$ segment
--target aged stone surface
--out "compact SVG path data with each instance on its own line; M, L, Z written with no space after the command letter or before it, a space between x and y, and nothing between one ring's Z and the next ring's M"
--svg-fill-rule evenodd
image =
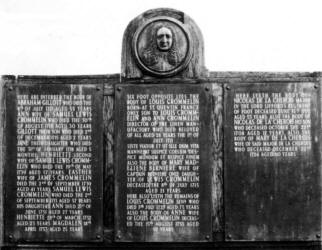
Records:
M225 87L225 209L226 240L316 240L321 230L321 202L320 137L321 133L319 95L319 89L315 82L292 83L288 82L254 83L242 83L236 84L230 84Z
M121 74L123 79L133 79L145 77L171 77L169 76L188 78L196 78L206 75L204 64L203 41L201 33L199 29L190 17L183 13L172 9L155 9L144 13L133 20L128 26L124 34L123 41Z
M115 221L116 229L116 241L162 241L171 242L194 241L204 241L211 240L212 233L211 216L211 170L212 156L210 151L212 135L211 110L212 97L209 84L187 84L127 85L121 84L117 86L116 101L116 125L119 129L115 131L116 141L116 205Z
M4 227L3 214L4 209L3 190L4 192L3 185L4 185L3 178L4 167L5 155L6 142L4 139L5 131L4 129L6 120L5 117L5 112L6 110L4 94L5 92L5 87L7 84L11 84L15 82L15 77L13 76L2 76L0 80L0 133L0 143L1 147L0 156L0 193L1 191L0 200L0 246L4 245L3 244Z
M98 241L97 234L102 238L102 106L103 90L98 85L66 84L54 84L40 85L31 83L9 84L6 89L6 140L5 179L5 233L6 241L12 242L29 241L69 241L73 240L86 241Z
M212 202L213 224L213 231L215 239L222 239L224 232L223 224L224 226L224 215L223 210L224 206L223 201L224 197L223 196L223 90L221 85L213 83L212 86L212 122L212 132L213 136L212 141L212 145L211 147L213 156L212 169Z
M268 72L211 72L208 77L203 77L197 80L185 80L186 83L194 83L196 84L204 82L212 83L213 99L213 103L218 104L213 107L213 153L214 157L213 168L213 182L212 186L213 192L213 208L212 206L214 236L219 233L222 234L224 228L223 193L223 173L221 143L223 139L220 135L222 121L221 114L223 110L220 104L222 101L222 88L224 83L237 84L241 82L260 83L270 84L277 81L282 83L307 82L315 82L320 89L321 85L321 73L297 72L276 73ZM113 211L114 203L113 176L114 166L113 162L114 148L114 124L113 106L114 102L114 86L119 80L119 75L86 76L56 77L50 77L40 76L36 77L18 76L19 81L38 83L71 83L80 82L95 83L99 82L106 83L104 90L105 100L104 109L104 180L104 207L108 212L104 211L104 222L105 240L104 247L118 247L112 243L113 235ZM303 242L294 243L290 242L285 243L274 242L260 243L264 249L281 248L282 246L286 249L294 248L299 249L314 249L314 245L319 250L319 242L315 245L311 242ZM234 248L236 244L225 241L220 241L220 237L214 237L216 243L210 243L209 247L214 245L218 247L227 247ZM243 242L244 249L252 249L259 246L257 242ZM148 83L161 83L165 80L155 79L144 79L143 82ZM2 81L2 85L8 81L15 81L14 77L5 77ZM192 242L189 246L194 247L198 247L202 243L193 244ZM169 78L168 81L175 83L176 81ZM6 143L1 141L4 148ZM180 245L184 248L188 245ZM2 106L2 116L4 107ZM207 246L204 242L202 246ZM4 100L2 97L2 104ZM176 245L179 249L180 246Z
M114 227L114 157L115 153L114 142L114 122L115 124L114 115L114 96L109 93L104 98L103 116L104 122L104 138L103 142L104 156L104 200L103 208L104 212L103 214L104 220L104 225L107 231L105 237L109 240L113 239L111 233ZM105 85L105 89L109 89L112 85L112 83Z

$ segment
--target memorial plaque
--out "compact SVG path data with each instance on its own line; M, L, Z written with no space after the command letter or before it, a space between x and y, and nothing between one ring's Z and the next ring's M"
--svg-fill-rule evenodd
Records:
M211 99L210 88L206 85L171 84L147 85L119 84L116 88L116 173L116 214L115 221L116 229L115 236L117 241L159 241L163 242L202 241L211 240L212 235L211 218L211 159L210 148L212 135L211 130Z
M320 148L319 144L321 134L320 113L320 93L318 87L313 83L272 83L232 84L226 86L225 103L225 196L226 240L315 240L320 237L321 223L321 181Z
M98 85L58 84L45 84L22 84L6 86L6 132L5 195L5 241L10 242L83 241L99 241L102 237L102 109L103 91Z

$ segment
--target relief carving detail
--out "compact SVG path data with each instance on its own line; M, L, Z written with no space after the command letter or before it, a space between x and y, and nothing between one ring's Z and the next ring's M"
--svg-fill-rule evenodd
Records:
M176 20L169 18L157 18L149 21L140 29L136 32L133 45L136 59L141 69L153 75L160 76L169 76L179 72L187 66L191 57L190 44L190 36L187 30Z

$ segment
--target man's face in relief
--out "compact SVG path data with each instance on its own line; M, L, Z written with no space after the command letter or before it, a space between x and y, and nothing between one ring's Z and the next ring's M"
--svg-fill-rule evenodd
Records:
M160 51L168 51L171 47L173 42L172 38L172 34L171 30L165 27L161 27L157 32L157 46Z

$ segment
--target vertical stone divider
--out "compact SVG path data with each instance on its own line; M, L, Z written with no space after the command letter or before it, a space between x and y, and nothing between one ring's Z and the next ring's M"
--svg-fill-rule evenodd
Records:
M1 76L0 83L0 143L1 147L0 156L0 193L1 191L0 200L0 249L3 245L4 239L3 240L4 230L4 220L3 222L4 214L4 209L3 205L4 201L4 195L5 195L3 187L3 180L4 168L5 158L4 160L5 151L4 151L6 147L5 144L4 136L5 116L5 91L6 85L14 82L15 80L15 76L7 76L3 75L5 76Z
M222 240L224 236L224 217L223 210L224 212L223 203L223 90L221 84L213 83L211 91L212 91L212 110L211 119L213 123L212 130L213 135L212 142L212 154L213 156L212 171L213 176L212 181L212 200L213 222L213 228L214 240Z
M320 167L321 181L322 179L322 72L319 72L318 74L316 83L318 88L320 88L319 95L320 93L320 105L321 111L320 109L321 115L321 119L320 136L320 146L319 144L320 150ZM321 248L322 246L321 240L322 234L322 230L318 236L320 241L316 249ZM321 231L322 229L322 220L320 221L321 225ZM322 210L321 213L322 214ZM322 215L321 216L322 219Z
M104 236L106 241L112 241L113 237L114 219L114 153L114 107L114 83L107 83L104 88L103 113L104 130L103 145L103 151L104 149L103 158L104 165L103 174L104 174L103 181L104 202L103 209L104 213L103 217L104 221Z

